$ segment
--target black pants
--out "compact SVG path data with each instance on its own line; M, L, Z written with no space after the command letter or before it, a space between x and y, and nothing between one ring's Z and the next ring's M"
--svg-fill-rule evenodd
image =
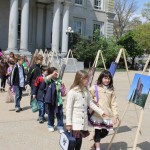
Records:
M95 143L100 142L100 140L108 135L109 131L108 131L105 129L95 129L94 141Z
M69 150L80 150L81 148L82 142L82 138L76 138L76 144L75 149L69 146L68 149Z
M1 88L4 89L5 89L6 81L6 77L2 76L4 77L1 77Z

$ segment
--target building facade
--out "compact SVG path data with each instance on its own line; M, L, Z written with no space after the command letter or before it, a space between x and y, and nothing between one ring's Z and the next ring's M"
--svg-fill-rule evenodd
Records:
M66 33L67 28L71 26L75 33L76 32L85 37L92 36L95 29L99 29L101 34L107 37L112 35L113 33L114 6L114 0L4 0L0 0L0 47L7 52L12 51L16 53L21 52L21 53L32 52L36 49L48 49L53 50L60 51L65 54L68 50L68 36Z

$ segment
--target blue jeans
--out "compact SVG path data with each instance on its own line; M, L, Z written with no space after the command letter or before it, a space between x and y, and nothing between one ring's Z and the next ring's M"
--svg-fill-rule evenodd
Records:
M63 128L64 125L63 120L63 105L59 105L61 106L58 106L58 113L56 113L57 121L57 128ZM55 107L52 105L51 104L49 108L48 119L48 127L54 127L54 121L55 117L54 119L55 115L54 117L55 113Z
M39 110L39 118L42 119L44 118L45 110L45 106L43 101L38 100Z
M22 87L18 86L14 86L15 88L15 108L20 108L20 103L22 96Z

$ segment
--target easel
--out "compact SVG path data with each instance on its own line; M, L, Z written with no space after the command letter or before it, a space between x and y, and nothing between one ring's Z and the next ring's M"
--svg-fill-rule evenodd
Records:
M92 66L93 67L95 67L96 69L99 58L101 56L101 58L105 71L106 69L106 67L103 55L101 50L98 50L96 57ZM99 55L100 55L100 56L99 56Z
M30 67L31 66L35 63L35 59L38 54L38 50L37 48L32 56L30 63Z
M96 70L98 61L99 59L100 56L102 61L105 71L106 69L106 67L103 55L101 50L98 50L97 54L93 63L92 68ZM93 76L90 82L89 83L89 88L92 84L92 83L95 71L94 71L92 75ZM90 70L89 69L89 71L90 71Z
M70 48L69 51L68 50L67 56L64 62L62 63L60 73L59 72L60 76L59 76L62 80L64 73L65 69L68 62L68 61L70 54L73 59L74 58L73 55L72 50ZM74 66L76 67L76 71L77 71L77 67L75 62L74 59L73 60Z
M136 134L134 142L133 150L136 150L136 147L139 134L140 130L143 117L144 111L143 107L140 114L139 122ZM116 134L117 134L117 132L121 124L122 120L123 120L126 113L128 109L131 102L128 102L128 103L123 114L121 119L120 119L116 130L115 131L115 132L112 137L109 145L107 149L108 150L109 150L114 139ZM150 54L149 57L146 63L142 72L143 75L144 73L145 72L148 65L150 61Z
M52 66L52 62L54 58L55 55L56 57L57 62L58 64L60 70L61 68L61 66L60 65L58 56L57 51L54 50L52 54L50 62L50 66Z
M77 72L77 66L74 59L73 54L71 49L69 49L65 62L66 66L68 64L68 60L70 56L71 56L71 57L73 60L74 65L76 69Z

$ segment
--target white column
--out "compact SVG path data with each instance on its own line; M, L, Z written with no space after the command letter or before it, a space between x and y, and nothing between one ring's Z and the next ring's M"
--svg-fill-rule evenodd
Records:
M28 49L28 36L29 22L29 0L22 0L22 6L21 21L21 35L20 46L20 50L27 51Z
M8 47L6 53L8 52L9 53L11 51L15 53L18 53L17 49L17 45L18 29L18 0L10 0L10 8L9 23L9 28L8 43Z
M44 16L45 14L44 13L45 5L43 4L38 3L37 6L37 24L36 39L36 48L41 49L45 47L44 43L45 39L45 22L44 18L45 20Z
M59 51L59 42L60 36L59 38L60 34L60 5L61 5L59 1L55 2L54 1L54 6L53 15L54 13L53 19L52 34L52 51Z
M53 16L51 10L52 10L52 6L50 5L47 6L46 17L46 24L45 39L45 48L51 48L51 38L52 26Z
M67 36L66 31L69 26L69 4L71 3L65 3L63 13L63 21L62 36L62 54L66 54L68 51L68 34Z

